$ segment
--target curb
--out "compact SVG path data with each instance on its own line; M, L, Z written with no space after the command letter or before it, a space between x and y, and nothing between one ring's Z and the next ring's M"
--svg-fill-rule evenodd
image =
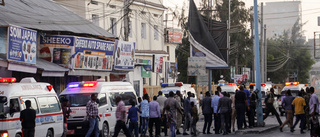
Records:
M239 135L246 134L259 134L273 130L280 128L279 127L279 125L268 125L270 126L263 128L265 129L250 130L252 129L239 130L234 133L236 134L241 134Z

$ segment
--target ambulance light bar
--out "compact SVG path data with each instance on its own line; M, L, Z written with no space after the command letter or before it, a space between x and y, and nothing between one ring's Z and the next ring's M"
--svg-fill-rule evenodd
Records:
M264 87L267 85L263 83L262 82L261 86Z
M52 85L48 85L47 88L50 92L53 88L53 86Z
M79 87L80 82L72 82L68 84L67 87L70 88Z
M230 83L227 85L236 85L236 83Z
M1 78L0 81L0 83L15 83L16 82L16 78Z
M161 87L172 87L179 86L180 87L184 84L182 82L178 82L176 83L163 83L162 82Z
M286 81L285 86L294 85L298 85L300 83L298 82L287 82Z
M83 85L83 87L92 87L96 85L97 83L97 81L86 81Z

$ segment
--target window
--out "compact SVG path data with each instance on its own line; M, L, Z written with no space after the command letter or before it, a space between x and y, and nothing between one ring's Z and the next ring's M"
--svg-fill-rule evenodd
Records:
M116 101L115 102L116 97L120 95L118 92L113 92L115 93L109 93L109 97L112 107L116 107L117 106Z
M99 106L101 106L107 104L107 100L106 95L105 93L100 93L98 96L99 102Z
M112 106L115 107L117 105L115 101L115 100L117 96L121 96L122 100L125 104L126 106L130 106L131 104L130 105L130 100L136 101L135 102L135 104L137 104L136 97L134 94L134 92L124 92L120 94L119 92L112 92L110 93L109 94L109 98Z
M7 97L1 96L0 97L0 118L2 118L4 114L4 104L7 103Z
M116 22L116 18L110 18L110 24L111 32L113 35L117 35L117 31Z
M36 101L35 98L22 98L23 102L27 101L25 100L30 100L31 102L31 109L34 109L36 112L37 115L39 112L38 106ZM25 103L23 103L24 107L25 108L26 108Z
M18 100L19 99L10 99L10 108L9 112L12 117L14 113L20 112L20 108L19 104L20 104Z
M95 14L92 14L92 20L93 24L96 24L94 25L99 26L99 16Z
M132 37L132 21L129 21L129 37Z
M167 46L167 52L169 56L167 56L167 59L169 62L170 58L170 52L169 54L170 50L170 48L171 47Z
M141 38L147 39L146 38L146 23L141 23Z
M116 5L109 5L110 8L116 9Z
M153 17L158 17L160 15L156 14L152 14L155 16Z
M154 27L154 40L159 40L159 36L158 27L156 24Z
M59 112L61 110L60 106L56 97L39 97L38 99L40 107L41 114L42 113L46 113Z

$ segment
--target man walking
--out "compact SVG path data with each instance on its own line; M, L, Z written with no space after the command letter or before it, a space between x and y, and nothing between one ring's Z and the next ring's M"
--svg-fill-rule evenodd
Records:
M167 99L165 96L164 97L162 91L159 91L158 94L157 101L159 104L159 106L161 114L161 119L162 117L161 122L161 130L162 128L165 135L166 137L167 135L167 120L166 115L163 115L164 103Z
M280 127L280 131L283 132L283 128L287 123L290 128L293 124L293 116L292 103L294 99L295 98L291 95L291 91L289 90L287 90L286 93L286 99L285 97L282 101L282 105L285 110L287 116L285 121Z
M310 110L309 114L311 115L312 119L316 119L318 118L319 110L319 101L317 96L314 92L314 87L310 87L309 91L311 95L309 103ZM311 130L310 135L313 136L319 136L318 132L319 134L319 132L316 131L316 127L313 127L316 125L312 124L311 125Z
M160 135L160 116L161 118L159 103L155 100L157 100L157 96L154 96L153 99L153 101L149 103L149 110L150 114L149 125L149 136L152 137L153 137L153 125L155 125L156 133L155 132L156 137L159 137Z
M274 97L275 97L274 93L274 89L272 87L270 90L270 93L268 94L266 99L265 100L266 107L266 111L265 115L263 119L265 120L268 117L270 112L271 112L275 115L280 126L282 125L282 122L277 111L276 110L273 105L274 101Z
M98 105L96 101L97 97L97 95L93 93L92 95L91 93L91 100L89 100L86 106L86 111L88 119L90 124L88 125L90 126L85 137L90 137L92 132L94 131L94 133L95 137L99 137L99 125L100 117L98 115Z
M212 102L211 98L210 93L208 90L205 94L205 98L202 101L202 110L204 117L204 123L203 130L203 134L213 134L210 132L210 128L212 123L212 116L213 110L211 106L211 100Z
M34 137L35 129L35 125L36 111L33 109L31 109L31 101L29 100L27 100L25 101L26 109L20 112L20 119L22 127L22 131L23 137Z
M148 129L148 125L149 111L149 104L148 100L149 98L148 94L145 94L143 97L143 101L140 103L141 109L142 114L141 112L142 125L141 132L141 136L144 137L146 136L146 133Z
M247 101L246 94L244 92L244 87L242 86L239 87L240 91L237 91L235 95L235 104L237 115L237 122L238 130L241 130L243 128L245 116L245 112L246 108L249 109L250 109L248 104Z
M130 133L126 126L125 121L126 123L126 109L125 105L120 96L117 96L116 99L117 108L116 111L116 119L117 121L115 126L114 133L113 137L117 137L121 129L123 130L125 135L127 136L125 137L131 137Z
M191 118L192 120L191 115L191 106L190 102L191 92L189 92L187 93L188 97L184 100L184 109L185 121L183 129L183 135L189 135L186 131L190 125L191 123Z
M175 128L176 125L175 124L177 114L176 111L177 111L182 114L182 112L178 103L174 98L174 94L171 90L169 93L169 97L165 102L165 108L169 109L170 110L163 109L163 115L164 115L166 111L170 111L168 113L170 116L170 118L167 118L171 120L167 120L171 123L170 124L171 137L176 137Z
M182 120L183 117L181 113L177 113L176 129L176 133L177 135L181 134L179 130L181 128ZM182 100L182 96L180 92L181 91L176 91L176 94L174 98L175 98L175 99L178 103L180 107L180 109L182 109L181 100Z
M223 97L219 99L218 108L219 112L220 110L221 122L222 128L224 132L223 135L224 135L228 134L230 127L230 113L232 110L231 106L232 102L232 101L228 96L227 98L227 93L225 92L223 92L224 97Z
M221 121L220 116L220 111L218 109L218 105L220 97L219 96L220 91L219 93L219 91L215 91L215 95L212 99L211 104L211 108L212 106L214 116L214 120L215 134L220 134Z
M293 100L292 104L294 107L295 112L296 116L296 120L293 126L292 126L290 131L293 132L294 132L294 129L296 125L297 125L300 120L301 120L300 125L300 133L302 134L306 132L303 131L305 127L305 113L304 108L306 105L304 98L302 98L302 92L298 92L298 96Z

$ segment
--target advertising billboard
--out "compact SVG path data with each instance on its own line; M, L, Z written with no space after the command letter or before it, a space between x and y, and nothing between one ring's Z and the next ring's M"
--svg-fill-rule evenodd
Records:
M153 72L160 73L162 73L163 65L163 56L161 55L153 55Z
M106 41L96 39L88 38L78 37L76 38L75 47L75 51L73 61L73 68L76 69L82 69L103 70L110 71L112 70L114 47L114 42Z
M181 44L182 42L182 32L171 30L167 30L167 36L168 34L167 41L169 43Z
M206 58L204 57L188 57L188 76L193 76L206 75Z
M52 62L56 64L68 66L71 64L71 57L74 52L75 37L74 36L52 35L47 35L45 36L41 36L40 38L40 42L38 54L39 58L43 59L47 61Z
M8 30L8 45L7 58L9 61L13 61L18 62L30 64L36 64L36 59L37 31L13 25L9 25Z
M116 40L115 45L115 58L114 69L117 70L127 70L129 71L134 69L135 49L135 44L134 42L130 42L126 41Z

